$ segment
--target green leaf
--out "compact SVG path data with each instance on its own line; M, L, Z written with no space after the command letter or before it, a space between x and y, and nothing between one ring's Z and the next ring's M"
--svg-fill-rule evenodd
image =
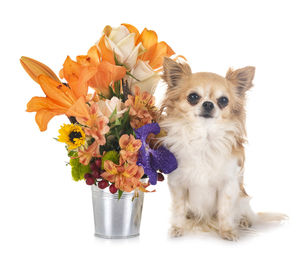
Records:
M104 169L104 162L107 160L109 160L116 164L119 164L119 153L116 151L108 151L102 158L102 169Z
M79 162L79 158L77 156L77 153L72 152L72 156L73 158L70 159L71 171L72 177L74 181L78 181L84 179L84 175L91 172L89 165L84 165ZM74 157L75 155L76 157Z
M121 65L118 61L117 57L114 51L114 58L116 65Z
M126 71L126 74L134 79L139 82L141 81L138 79L130 73L131 72Z
M112 113L109 118L109 121L111 121L111 120L117 113L117 106Z
M130 69L124 64L119 62L117 58L117 56L114 51L114 56L115 64L118 66L122 66L126 68L126 70Z
M116 97L120 97L120 81L117 81L114 83L115 87L114 85L115 94L118 96Z
M132 134L133 132L133 130L131 126L130 125L130 117L129 113L130 109L127 109L129 110L125 112L122 117L121 122L120 129L124 135L124 133L128 134Z
M98 96L102 99L107 99L102 93L98 93Z
M111 99L114 95L115 97L115 94L113 90L112 86L109 86L109 97L108 95L107 99Z
M123 192L123 191L119 189L118 192L118 199L119 201L122 196Z
M68 156L71 157L77 157L77 152L72 150L68 152Z
M130 123L129 122L129 113L130 109L128 109L124 114L122 119L122 123L121 128L125 128L126 124Z
M114 123L114 126L118 126L121 125L121 122L119 118L117 118Z

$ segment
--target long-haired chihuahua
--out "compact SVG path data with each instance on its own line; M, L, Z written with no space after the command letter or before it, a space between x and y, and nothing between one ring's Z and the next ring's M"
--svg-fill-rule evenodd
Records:
M165 57L163 68L164 68L163 77L168 86L165 98L162 104L162 119L159 125L166 131L167 135L161 139L162 143L172 151L178 160L178 168L168 176L168 182L172 200L172 214L170 234L175 237L183 235L186 230L196 225L206 230L211 229L217 231L222 238L230 240L237 240L239 235L238 228L248 228L257 221L262 219L271 221L284 219L285 215L279 214L255 214L249 204L249 198L243 186L243 170L245 158L244 145L246 137L245 122L245 94L253 86L252 82L254 77L255 68L251 66L235 70L229 69L225 77L212 73L205 72L193 73L187 63L179 63Z

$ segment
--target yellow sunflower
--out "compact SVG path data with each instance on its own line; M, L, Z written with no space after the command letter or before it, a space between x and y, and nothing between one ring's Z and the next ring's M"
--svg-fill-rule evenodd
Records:
M85 143L85 134L81 127L79 125L69 124L64 124L59 130L60 135L58 137L58 141L61 142L65 143L68 145L68 149L71 150L72 150L79 147Z

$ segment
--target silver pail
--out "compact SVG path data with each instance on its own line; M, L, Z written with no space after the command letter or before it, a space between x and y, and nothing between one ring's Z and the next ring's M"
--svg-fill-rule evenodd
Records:
M92 185L92 196L94 216L95 231L95 235L99 237L115 239L119 238L127 238L134 237L139 235L143 204L144 196L144 192L139 192L139 196L132 200L134 192L128 193L125 191L120 199L118 199L118 193L114 194L111 194L108 189L103 190L99 188L95 185Z

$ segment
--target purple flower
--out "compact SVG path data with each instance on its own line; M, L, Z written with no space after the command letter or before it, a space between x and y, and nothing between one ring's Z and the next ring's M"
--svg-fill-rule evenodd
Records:
M150 123L152 124L147 124L135 130L136 138L142 140L142 145L139 151L138 161L137 164L143 167L145 173L149 178L150 184L155 185L157 182L157 169L164 173L168 174L175 170L178 166L177 161L174 155L168 150L165 147L161 146L156 149L151 149L149 145L146 141L147 136L151 133L157 135L160 131L160 126L156 123Z

